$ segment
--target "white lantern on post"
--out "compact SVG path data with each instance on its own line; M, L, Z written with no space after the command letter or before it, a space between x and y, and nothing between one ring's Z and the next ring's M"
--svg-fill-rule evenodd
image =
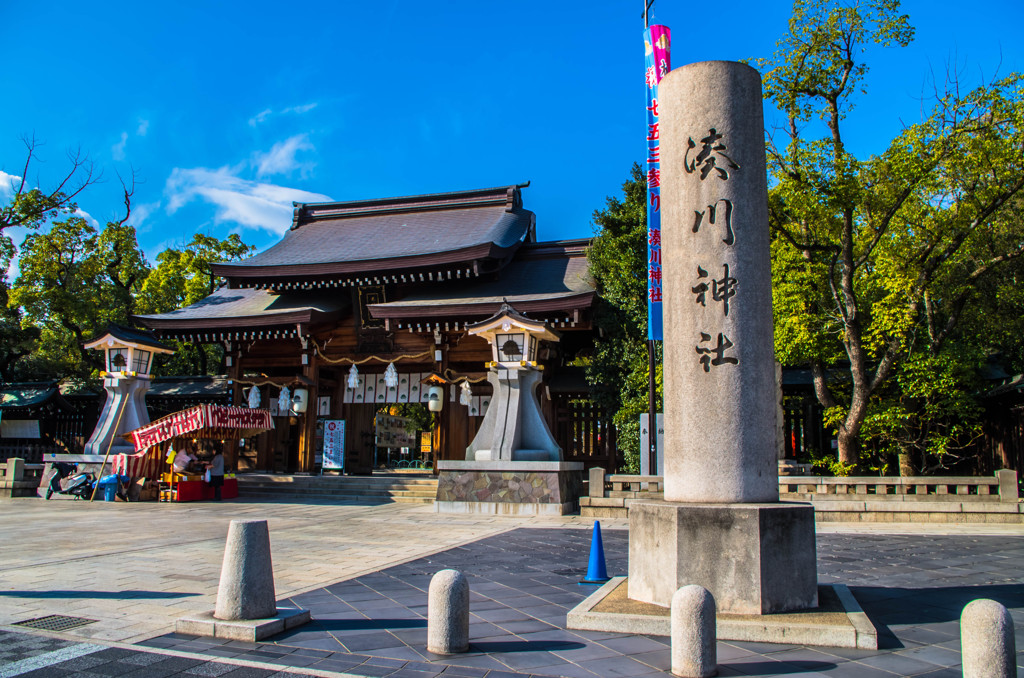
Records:
M427 402L428 410L432 412L441 412L443 408L445 396L445 391L449 381L437 373L432 373L420 381L427 389Z

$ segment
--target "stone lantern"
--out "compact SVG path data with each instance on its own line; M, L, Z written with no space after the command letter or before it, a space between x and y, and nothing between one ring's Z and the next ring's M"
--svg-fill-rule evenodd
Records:
M561 449L555 441L541 412L536 391L542 377L542 367L537 362L538 344L543 340L557 342L561 336L547 327L546 323L530 319L518 313L505 302L494 317L467 327L468 334L484 337L491 345L493 359L489 364L488 380L493 388L492 401L476 437L467 450L467 461L561 461Z
M150 423L144 395L150 387L153 357L157 353L174 353L173 349L157 341L147 333L112 325L103 336L85 345L87 349L103 351L105 370L101 373L107 398L98 422L84 450L86 455L106 455L108 450L112 453L134 453L134 447L119 435Z
M578 500L582 485L583 462L563 462L562 450L555 440L541 411L537 393L543 367L536 362L540 341L558 341L561 337L544 323L522 316L506 302L492 318L467 327L467 332L484 338L491 344L493 360L487 363L488 381L493 389L491 403L472 443L467 447L465 460L438 460L438 487L434 505L436 511L443 513L478 513L512 515L564 515L578 510Z

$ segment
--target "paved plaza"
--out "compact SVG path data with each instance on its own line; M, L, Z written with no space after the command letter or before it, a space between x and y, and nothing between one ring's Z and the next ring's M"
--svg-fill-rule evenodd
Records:
M89 504L67 500L0 499L0 676L195 676L348 675L405 678L505 678L533 676L667 676L669 659L668 638L565 630L565 613L594 590L578 584L588 561L591 521L577 517L531 519L437 515L429 505L303 504L243 501L195 504ZM959 676L959 613L968 601L981 597L997 599L1011 609L1018 632L1017 648L1024 647L1024 530L1021 526L905 525L823 525L818 526L818 580L848 584L880 632L882 648L877 651L728 642L718 643L719 675ZM257 644L204 639L172 633L176 617L213 608L229 519L269 518L278 598L313 611L313 623ZM465 572L471 584L471 648L466 654L443 658L426 652L426 590L431 574L448 566ZM628 535L625 521L602 521L609 574L625 574ZM12 624L49 615L63 615L96 621L59 632L29 630Z

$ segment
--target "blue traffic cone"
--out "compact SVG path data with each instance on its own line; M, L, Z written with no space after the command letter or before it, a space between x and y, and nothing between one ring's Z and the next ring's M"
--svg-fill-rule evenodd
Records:
M610 580L607 573L599 520L594 522L591 548L587 573L585 579L579 584L602 584Z

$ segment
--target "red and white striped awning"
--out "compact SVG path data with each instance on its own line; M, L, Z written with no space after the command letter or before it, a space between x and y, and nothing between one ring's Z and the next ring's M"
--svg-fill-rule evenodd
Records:
M154 445L176 438L189 436L194 438L217 439L236 439L251 436L274 428L273 421L269 410L203 404L168 415L130 432L123 434L136 448L135 456L143 454Z

